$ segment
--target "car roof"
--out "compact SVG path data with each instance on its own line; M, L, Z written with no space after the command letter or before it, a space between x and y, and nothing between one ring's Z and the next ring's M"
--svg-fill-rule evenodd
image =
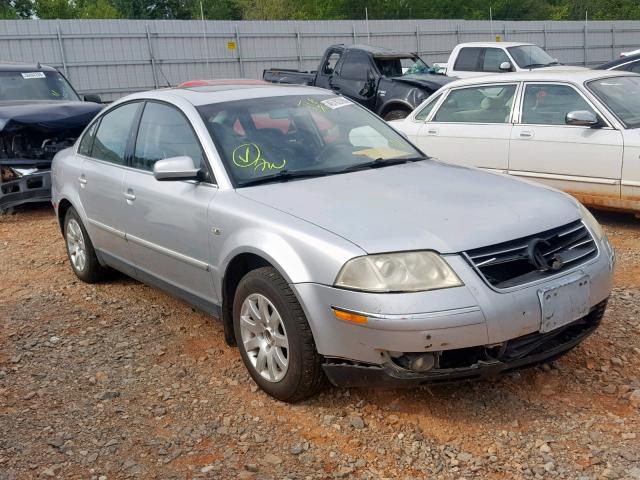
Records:
M593 70L584 69L578 70L534 70L522 72L514 72L475 77L457 80L445 85L445 88L451 88L468 85L473 85L489 83L499 83L525 81L565 82L580 84L593 79L637 75L630 72Z
M467 42L463 43L459 43L456 47L506 47L506 48L510 47L521 46L536 45L536 44L524 42Z
M624 57L605 63L594 68L594 69L599 70L607 70L614 67L636 61L640 60L640 54L635 54L637 55L632 55Z
M50 66L38 64L32 64L17 62L0 61L0 71L15 72L23 72L46 71L57 71L56 69Z
M146 99L155 99L159 100L179 97L196 106L229 101L292 95L335 95L334 93L325 89L315 87L298 85L262 84L243 83L240 79L236 84L227 79L223 84L186 87L175 87L137 93L128 96L121 100Z

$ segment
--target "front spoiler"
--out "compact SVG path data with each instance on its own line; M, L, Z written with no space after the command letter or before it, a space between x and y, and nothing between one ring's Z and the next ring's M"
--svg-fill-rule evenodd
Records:
M505 353L505 358L477 362L472 365L458 368L436 368L424 373L417 373L403 368L391 362L379 365L356 364L345 361L335 361L323 365L324 372L331 383L339 387L371 387L375 386L398 387L410 387L424 384L443 383L494 376L504 372L530 367L555 360L568 352L596 330L599 325L606 308L606 300L594 307L588 315L562 328L544 334L536 333L517 338L507 342L508 348Z
M0 213L18 205L35 202L47 202L51 200L51 173L50 169L43 169L6 182L0 182Z

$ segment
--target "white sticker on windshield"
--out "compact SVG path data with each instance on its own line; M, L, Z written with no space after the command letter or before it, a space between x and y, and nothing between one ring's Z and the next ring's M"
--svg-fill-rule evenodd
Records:
M25 79L27 79L46 78L44 72L29 72L25 73L21 73L22 77Z
M324 100L321 103L332 109L336 109L342 107L353 104L354 103L343 97L334 97L336 98L332 98Z

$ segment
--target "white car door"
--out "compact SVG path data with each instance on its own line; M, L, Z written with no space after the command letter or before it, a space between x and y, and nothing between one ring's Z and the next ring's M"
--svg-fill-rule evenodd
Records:
M621 132L613 128L591 102L586 99L572 84L531 82L524 85L521 106L520 122L513 127L509 158L509 174L532 178L574 194L585 203L598 204L597 198L602 196L619 198L623 151L623 140ZM602 122L596 127L568 125L565 120L568 112L585 111L593 112Z
M518 83L495 83L452 89L420 128L416 140L419 147L428 154L443 161L466 166L473 166L506 173L508 169L509 141L511 135L513 106Z

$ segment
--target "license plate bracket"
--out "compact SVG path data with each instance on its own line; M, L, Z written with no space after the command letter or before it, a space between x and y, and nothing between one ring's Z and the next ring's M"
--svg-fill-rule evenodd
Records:
M538 294L541 306L542 318L539 332L544 333L549 332L568 324L585 316L589 313L590 284L590 279L588 275L583 275L570 281L560 284L538 290Z

